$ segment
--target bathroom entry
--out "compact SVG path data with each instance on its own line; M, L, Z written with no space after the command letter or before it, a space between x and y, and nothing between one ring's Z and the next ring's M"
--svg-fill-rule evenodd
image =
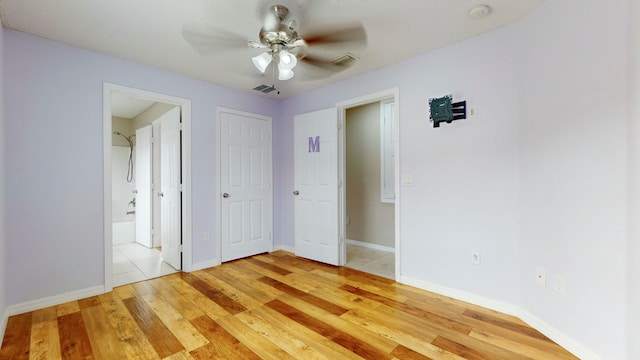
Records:
M345 164L345 210L346 266L389 278L395 278L395 166L394 105L393 97L348 108L345 112L344 158Z
M112 261L113 285L118 286L175 272L182 268L181 245L181 147L180 130L181 110L179 106L134 97L114 92L111 97L112 132L112 164L111 169L112 191Z

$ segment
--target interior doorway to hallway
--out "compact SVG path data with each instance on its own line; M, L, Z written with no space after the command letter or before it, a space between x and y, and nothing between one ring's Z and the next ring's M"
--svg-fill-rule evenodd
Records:
M340 150L339 158L340 176L344 183L340 190L340 209L341 217L340 232L345 240L342 248L343 264L348 267L385 277L395 279L399 272L400 241L399 236L399 189L398 185L399 163L396 155L399 149L398 122L398 89L393 89L337 104L340 121L340 132L339 136Z
M346 219L345 223L346 239L346 266L389 278L395 278L395 250L394 227L395 207L394 170L393 97L346 109L345 122L345 185Z

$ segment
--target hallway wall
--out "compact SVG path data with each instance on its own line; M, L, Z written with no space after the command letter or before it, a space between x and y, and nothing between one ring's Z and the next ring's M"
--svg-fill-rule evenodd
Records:
M393 203L381 203L380 126L380 101L350 109L346 111L346 214L350 221L346 226L346 239L395 248L395 208Z

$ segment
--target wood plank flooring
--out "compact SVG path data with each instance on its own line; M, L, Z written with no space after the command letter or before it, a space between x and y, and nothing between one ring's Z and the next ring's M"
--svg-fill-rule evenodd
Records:
M279 251L230 262L217 267L189 273L174 274L117 288L110 293L14 316L9 319L0 353L1 359L351 359L578 359L519 319L398 283L388 279L342 267L335 267L298 258L286 252Z

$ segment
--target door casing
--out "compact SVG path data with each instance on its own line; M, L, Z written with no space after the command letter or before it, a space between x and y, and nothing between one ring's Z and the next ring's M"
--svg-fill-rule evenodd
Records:
M180 106L182 114L182 142L181 147L182 195L182 245L183 255L182 270L188 272L192 271L192 216L191 211L192 205L191 182L191 101L186 99L105 82L103 86L103 169L104 176L103 187L104 216L103 220L104 234L105 271L104 292L110 292L113 288L113 270L112 233L111 220L112 216L111 163L112 130L111 94L117 92L129 96Z
M394 151L396 155L394 163L395 169L395 250L395 278L399 279L401 274L400 270L401 252L400 226L401 202L400 179L400 144L399 129L400 123L399 110L400 106L399 101L399 88L396 87L349 100L344 101L337 103L339 128L338 133L338 176L342 185L339 189L339 228L340 238L346 238L346 186L345 182L346 178L346 136L345 132L346 110L355 107L392 98L395 104L394 109L394 134L395 146ZM340 265L346 264L346 245L343 241L340 247Z

